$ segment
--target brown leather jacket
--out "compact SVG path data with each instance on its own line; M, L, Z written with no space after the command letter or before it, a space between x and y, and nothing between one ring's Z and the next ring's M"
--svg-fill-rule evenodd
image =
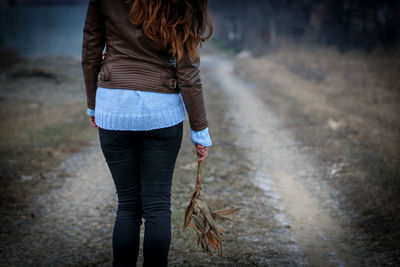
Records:
M87 12L83 34L82 57L82 64L88 107L94 109L97 86L107 88L117 88L150 91L166 93L181 93L189 119L191 129L198 131L208 127L199 68L200 62L192 62L186 54L178 63L168 52L155 42L145 37L142 30L131 23L128 18L129 9L124 0L90 0ZM103 56L104 46L106 50Z

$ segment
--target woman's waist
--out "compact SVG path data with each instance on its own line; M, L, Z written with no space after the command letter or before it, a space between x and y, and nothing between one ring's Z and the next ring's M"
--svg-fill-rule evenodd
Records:
M166 111L174 109L180 109L184 108L182 97L180 93L176 94L168 94L146 91L115 88L106 88L98 87L96 94L96 109L108 112L123 112L132 114L143 113L154 113Z

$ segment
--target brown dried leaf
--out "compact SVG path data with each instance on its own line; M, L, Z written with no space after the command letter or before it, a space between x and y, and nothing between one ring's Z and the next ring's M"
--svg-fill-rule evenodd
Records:
M219 210L215 210L214 212L221 215L227 215L232 214L239 211L240 209L241 208L237 208L235 209L229 209Z
M233 219L217 213L215 213L215 220L218 221L222 221L226 220L233 221Z

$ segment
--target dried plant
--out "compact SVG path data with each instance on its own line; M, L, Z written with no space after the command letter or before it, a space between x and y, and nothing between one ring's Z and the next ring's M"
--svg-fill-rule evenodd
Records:
M225 215L232 214L240 210L240 208L232 209L217 210L213 211L204 200L200 198L201 182L201 172L203 161L198 163L198 169L196 187L189 204L185 211L184 226L184 231L189 225L193 228L197 234L198 240L197 244L201 245L202 249L211 255L210 247L214 249L219 249L221 256L223 256L222 239L225 229L221 227L218 227L217 223L226 220L234 221Z

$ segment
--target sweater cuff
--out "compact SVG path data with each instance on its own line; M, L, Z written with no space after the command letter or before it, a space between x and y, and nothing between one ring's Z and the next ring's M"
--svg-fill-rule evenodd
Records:
M95 112L95 110L90 108L88 108L87 111L87 115L92 116L94 116Z
M200 131L195 131L191 129L190 135L191 137L192 144L196 146L196 144L199 144L203 146L212 146L212 142L210 136L209 137L208 127Z

